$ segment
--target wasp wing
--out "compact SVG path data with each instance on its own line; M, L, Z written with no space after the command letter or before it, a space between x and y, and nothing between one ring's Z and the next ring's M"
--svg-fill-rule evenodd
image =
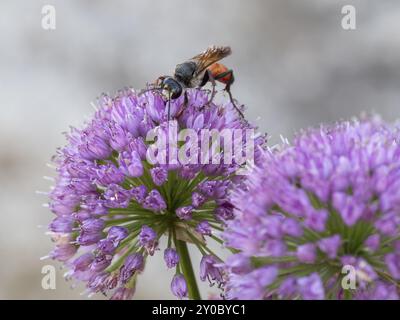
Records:
M200 74L208 67L218 61L228 56L232 53L231 48L228 46L212 46L208 48L203 52L195 56L190 60L194 61L197 65L197 67L194 76L196 76Z

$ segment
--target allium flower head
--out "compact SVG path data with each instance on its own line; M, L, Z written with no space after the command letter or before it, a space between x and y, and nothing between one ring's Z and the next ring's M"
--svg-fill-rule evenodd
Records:
M266 151L263 156L263 164L247 177L246 188L237 190L231 198L235 208L235 218L229 222L223 237L227 246L236 249L241 253L230 256L225 265L229 273L226 289L226 298L263 299L277 298L286 299L398 299L400 274L400 240L399 236L400 214L400 132L393 126L386 124L376 117L369 117L360 121L346 122L305 131L295 137L293 145L288 144Z
M181 274L176 274L173 278L171 284L171 290L175 296L181 299L188 296L188 290L186 282L184 276Z
M104 95L98 100L98 109L93 118L80 129L73 128L67 136L68 144L59 150L55 158L57 170L56 184L51 192L49 206L56 216L49 227L56 244L55 249L50 253L50 257L62 261L69 269L67 277L87 282L88 291L106 293L116 299L130 298L133 294L138 274L143 271L147 259L157 252L161 237L166 236L168 241L165 257L167 268L176 268L177 275L172 284L173 293L180 297L186 296L187 266L182 265L188 260L186 242L192 242L205 256L212 254L206 243L206 236L221 241L211 231L232 217L233 207L226 195L234 184L240 183L241 178L235 174L244 164L242 157L234 157L229 163L220 149L206 148L210 153L197 155L194 151L207 139L202 136L204 130L253 130L251 126L237 114L231 103L218 104L209 101L211 95L208 91L195 89L187 91L187 102L183 96L170 102L171 118L167 121L167 109L169 104L156 92L150 91L139 94L129 89L120 91L115 98ZM190 129L189 135L174 143L163 141L163 137L172 135L175 130L179 136L182 129ZM217 268L209 264L205 273L220 282ZM258 153L264 137L254 139L254 153ZM248 145L249 139L243 135L241 142Z

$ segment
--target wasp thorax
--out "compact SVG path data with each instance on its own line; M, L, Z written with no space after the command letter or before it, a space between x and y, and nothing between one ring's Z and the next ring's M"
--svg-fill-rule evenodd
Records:
M174 75L176 78L187 86L189 86L197 67L196 63L192 61L188 61L181 64L178 64L175 69L175 73Z

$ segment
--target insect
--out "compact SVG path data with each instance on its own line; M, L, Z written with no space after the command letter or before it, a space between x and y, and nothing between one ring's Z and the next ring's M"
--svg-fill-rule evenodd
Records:
M211 46L203 52L184 62L175 66L174 76L160 76L156 81L156 87L162 91L162 95L168 99L169 104L171 99L175 99L179 97L184 93L186 102L186 88L199 88L204 86L210 81L212 85L212 91L209 103L212 101L216 93L215 89L216 81L218 81L225 84L225 90L228 94L231 102L240 115L243 117L243 113L235 104L231 93L230 88L234 81L233 71L222 64L218 62L232 53L231 48L227 46ZM170 105L168 105L168 119L170 119Z

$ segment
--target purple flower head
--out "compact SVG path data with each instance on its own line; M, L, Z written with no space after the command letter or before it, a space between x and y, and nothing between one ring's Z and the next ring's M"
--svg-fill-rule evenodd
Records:
M385 262L388 268L390 273L393 277L394 279L399 280L400 278L400 253L391 253L385 256Z
M90 269L93 271L98 272L102 271L108 267L111 263L112 257L112 255L104 254L103 253L97 255L91 264Z
M164 182L166 182L168 175L168 171L164 168L160 167L156 167L152 169L151 168L150 172L153 182L158 186L160 186L164 184Z
M90 160L101 159L108 158L111 154L112 150L105 140L98 136L93 132L88 133L84 132L82 136L82 144L78 145L77 149L80 155L83 159Z
M107 284L110 276L111 275L106 272L102 272L98 273L94 273L90 278L87 283L87 288L92 292L100 292L104 293L107 289Z
M144 200L143 205L144 208L155 212L158 212L166 209L166 204L163 198L159 192L159 191L155 190L150 191L148 195Z
M297 282L299 290L300 293L303 299L308 300L320 300L324 299L325 296L324 289L322 281L320 277L317 273L314 273L309 276L303 277L298 279Z
M299 237L303 235L303 230L299 222L298 222L294 219L288 218L283 221L281 227L282 232L289 236Z
M108 254L111 255L114 253L116 246L112 240L108 239L101 239L97 244L97 248L100 249L98 250L104 254Z
M81 227L82 232L91 233L96 233L100 232L104 229L105 223L105 221L101 219L94 218L92 219L88 219L83 221Z
M147 147L145 143L144 138L139 136L131 141L129 145L129 150L134 151L136 151L142 160L144 160L146 157Z
M400 207L400 129L374 117L367 118L303 131L296 135L293 144L287 143L262 152L261 163L231 195L230 202L234 207L232 220L228 220L223 235L225 246L235 249L251 262L244 274L237 274L229 258L225 264L226 271L225 296L241 299L251 298L312 299L343 299L350 296L355 299L374 299L378 297L397 297L391 285L400 279L400 245L396 241L400 224L398 211ZM258 281L249 275L264 266L276 268L282 276L273 281L272 286L259 289ZM341 270L354 270L355 288L345 293L341 283L346 274ZM201 192L208 195L214 194L213 185L204 185Z
M207 220L204 220L200 222L199 223L196 227L195 230L199 233L204 236L211 236L212 234L211 226Z
M222 203L216 208L214 213L218 221L224 221L231 220L233 217L233 206L229 201L228 203L227 201Z
M248 273L244 274L232 274L230 277L230 281L226 284L227 288L226 293L226 297L229 299L258 300L266 298L266 293L265 288L271 284L276 278L278 273L278 269L274 266L269 266L256 269Z
M80 129L74 128L68 133L66 145L58 150L54 160L56 171L55 185L50 194L49 208L56 216L49 226L50 233L55 239L55 247L48 257L61 261L69 269L66 274L73 279L86 282L89 292L101 292L114 299L131 298L139 274L164 237L169 239L165 256L167 267L176 268L177 274L187 269L180 265L188 262L178 260L186 242L201 241L204 248L211 241L222 241L212 229L221 230L222 221L229 220L233 215L234 207L228 195L235 185L240 185L245 177L237 174L244 164L236 155L227 161L222 151L204 143L210 162L200 162L202 155L194 153L206 140L204 133L213 132L255 131L253 127L237 113L231 102L212 99L210 91L199 89L185 89L185 94L168 102L158 90L137 92L132 89L123 89L113 97L104 94L98 98L96 112ZM182 275L174 280L173 291L180 297L187 296L187 291ZM259 159L265 138L259 135L254 141L254 159ZM208 263L204 271L210 279L219 280L218 267ZM168 138L181 135L188 131L195 140L173 141ZM243 134L243 150L251 144ZM170 105L170 120L166 113ZM210 160L220 159L220 163L214 163ZM205 235L212 235L206 242ZM176 252L170 246L176 246ZM218 139L223 142L223 135Z
M180 207L176 209L176 213L177 217L178 217L183 220L190 220L192 219L192 215L193 207L191 206L187 206L183 207Z
M179 173L180 177L187 180L193 179L196 175L196 169L191 167L182 167L181 169L180 167Z
M131 300L135 292L135 288L122 287L118 287L110 299L111 300Z
M290 298L294 297L297 293L298 292L297 283L296 279L292 277L288 277L284 279L280 285L278 291L279 298L281 298L285 297Z
M157 248L158 242L157 234L156 233L153 229L146 225L143 225L139 234L139 244L145 248L150 255L153 255L156 248Z
M121 267L120 272L120 281L125 284L133 276L135 272L141 272L144 266L144 260L143 255L139 254L138 252L127 257L125 261L125 264Z
M99 185L106 186L110 185L111 184L118 184L124 181L125 176L124 175L114 164L108 164L106 165L101 166L97 169L95 169L96 177L96 181Z
M119 163L119 167L122 172L127 176L132 177L141 177L144 171L142 163L139 155L136 151L128 152L130 151L125 151L120 154Z
M318 245L319 249L323 252L331 259L332 259L336 258L338 250L341 245L341 238L338 234L327 238L324 238L318 241Z
M209 180L211 181L206 181L199 184L198 186L198 190L205 196L209 198L218 198L222 195L224 195L228 186L225 181Z
M107 278L105 279L104 283L104 287L108 290L112 290L116 288L118 284L118 275L116 274L109 274Z
M365 240L364 244L366 248L372 252L373 252L379 249L380 243L380 238L379 234L375 234L370 236Z
M166 248L164 252L164 260L168 268L173 268L177 266L179 262L179 256L175 249L170 248Z
M73 217L69 216L65 216L63 217L58 217L56 218L50 223L49 228L52 232L61 233L67 233L72 232L75 223L75 219Z
M181 299L188 296L188 290L186 281L183 275L181 274L176 274L173 278L172 282L171 283L171 290L174 295L180 299Z
M76 239L76 243L80 245L81 246L89 246L95 244L101 240L103 236L102 235L100 232L86 232L82 231Z
M362 300L398 300L400 299L399 294L396 288L396 285L392 284L388 284L383 282L378 282L375 287L372 288L368 290L358 293L355 297L355 299Z
M128 236L129 232L127 228L119 226L112 226L109 230L107 235L107 239L113 242L115 246L118 246L120 242L126 238Z
M146 198L147 194L147 188L143 185L137 187L133 187L130 191L131 194L133 199L137 202L141 204L143 203Z
M130 201L130 197L129 192L120 186L116 184L110 184L104 194L105 202L105 206L111 208L126 208L128 205Z
M225 264L229 271L235 274L244 274L249 273L252 269L250 258L245 256L242 254L235 254L227 258Z
M304 223L305 226L315 231L320 232L324 231L325 230L325 226L328 215L328 213L324 210L317 211L311 210L310 212L306 213L306 217Z
M396 236L398 233L399 228L400 224L400 216L396 213L388 213L388 214L376 220L375 225L376 228L383 234L389 236Z
M315 245L311 243L307 243L299 246L297 248L296 254L298 259L300 262L309 263L314 263L316 259L316 247Z
M221 283L223 279L222 274L222 270L220 266L217 265L221 262L214 256L212 255L206 255L202 257L200 264L200 279L204 282L207 278L211 284L212 281L215 281Z
M84 271L88 270L95 257L94 256L91 252L84 254L75 259L72 264L73 265L73 269L75 272L80 271Z
M128 143L129 136L130 136L120 125L115 122L108 122L108 126L106 130L109 136L109 143L111 147L115 150L119 151L123 151Z
M197 192L194 192L192 195L192 206L195 208L201 207L205 202L206 200L205 196Z

